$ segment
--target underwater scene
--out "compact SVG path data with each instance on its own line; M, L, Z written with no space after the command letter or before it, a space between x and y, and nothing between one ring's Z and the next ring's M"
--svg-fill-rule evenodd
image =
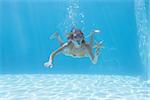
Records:
M150 96L150 0L0 0L0 100L149 100Z

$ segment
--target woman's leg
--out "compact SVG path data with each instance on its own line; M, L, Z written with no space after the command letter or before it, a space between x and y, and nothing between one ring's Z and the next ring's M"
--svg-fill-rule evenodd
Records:
M64 43L62 39L58 33L57 32L53 34L52 34L50 38L51 39L57 38L58 41L59 43L61 47Z

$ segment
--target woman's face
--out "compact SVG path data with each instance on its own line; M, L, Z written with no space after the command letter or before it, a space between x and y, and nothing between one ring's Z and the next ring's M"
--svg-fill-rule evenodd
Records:
M73 36L73 40L75 43L76 41L78 45L82 45L81 44L84 39L84 37L82 33L80 32L76 32L78 33L74 33Z

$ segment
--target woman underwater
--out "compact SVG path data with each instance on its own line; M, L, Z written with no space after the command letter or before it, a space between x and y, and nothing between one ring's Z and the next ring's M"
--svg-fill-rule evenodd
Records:
M72 28L72 29L67 38L69 40L65 43L63 42L59 34L58 33L54 33L54 34L58 40L58 41L60 45L60 47L58 49L51 53L50 58L49 56L49 61L45 63L44 64L45 67L49 67L52 68L53 66L53 62L54 58L57 54L61 52L65 55L66 55L79 58L85 57L89 57L94 65L95 63L96 65L97 61L99 55L100 49L102 46L102 41L97 43L95 46L93 45L94 43L94 39L93 35L96 33L100 32L99 30L95 30L91 32L89 36L90 36L90 42L88 43L85 41L83 32L80 30L76 28ZM95 48L96 48L96 50L95 54L92 52L94 47Z

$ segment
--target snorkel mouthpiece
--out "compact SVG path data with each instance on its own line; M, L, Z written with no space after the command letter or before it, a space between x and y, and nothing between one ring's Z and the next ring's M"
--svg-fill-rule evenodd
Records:
M79 41L76 42L78 43L76 44L81 45L81 42Z
M79 41L72 41L73 43L76 47L80 47L81 46L81 42Z

